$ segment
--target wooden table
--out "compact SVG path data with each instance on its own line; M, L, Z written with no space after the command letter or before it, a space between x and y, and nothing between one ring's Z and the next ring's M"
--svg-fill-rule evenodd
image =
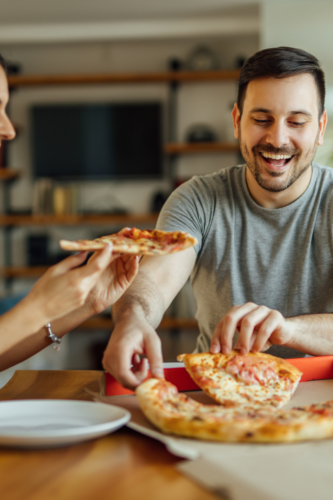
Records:
M118 499L125 500L148 499L161 500L212 500L216 497L181 475L173 466L180 460L169 453L161 443L123 427L116 432L105 437L69 447L45 450L15 450L0 448L0 497L4 500L91 500ZM29 399L64 399L91 400L84 389L87 387L96 392L104 380L103 372L95 371L17 371L7 385L0 390L0 400Z

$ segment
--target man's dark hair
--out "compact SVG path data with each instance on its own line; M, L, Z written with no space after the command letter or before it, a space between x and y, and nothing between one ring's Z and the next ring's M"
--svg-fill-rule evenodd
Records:
M245 62L241 70L239 81L237 104L242 115L244 101L248 84L255 79L272 77L277 78L283 78L299 74L308 73L313 75L318 90L319 102L319 116L321 116L325 108L325 76L317 58L303 50L289 47L276 47L262 50L256 53Z

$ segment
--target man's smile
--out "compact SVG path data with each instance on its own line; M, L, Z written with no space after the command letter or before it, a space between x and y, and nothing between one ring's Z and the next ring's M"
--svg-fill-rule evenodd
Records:
M259 152L259 153L263 160L265 164L266 168L268 168L268 170L275 171L281 171L285 170L285 169L290 162L294 156L294 155L268 153L266 152Z

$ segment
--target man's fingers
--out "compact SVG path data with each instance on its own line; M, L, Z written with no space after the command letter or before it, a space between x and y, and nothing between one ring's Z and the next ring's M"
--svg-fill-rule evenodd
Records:
M219 353L221 350L220 336L221 332L222 322L220 322L215 329L212 339L211 338L210 352L214 354ZM229 354L226 352L224 352L224 354Z
M142 358L144 359L140 359L140 362L133 365L132 371L135 376L139 382L139 383L143 382L146 377L147 377L148 371L148 362L146 358Z
M269 340L272 334L277 328L281 326L281 321L282 315L277 311L271 311L267 318L262 323L259 329L254 342L251 351L256 352L261 351Z
M164 378L163 361L161 343L160 339L156 332L155 335L150 335L146 338L146 342L145 347L147 357L149 362L151 375L157 378Z
M232 348L232 343L235 332L239 323L247 314L259 306L255 304L250 302L240 306L234 306L224 317L220 323L219 338L223 354L228 354Z
M122 353L116 358L114 360L108 356L108 348L104 354L102 362L104 369L113 375L119 382L123 387L133 390L146 378L148 373L147 366L147 361L141 360L138 364L134 362L134 371L131 366L131 364L127 362L133 357L126 352Z
M262 323L267 317L271 311L265 306L257 306L253 311L248 313L242 320L240 329L239 333L238 342L240 349L241 354L247 354L251 347L250 342L253 335L254 331L258 325Z

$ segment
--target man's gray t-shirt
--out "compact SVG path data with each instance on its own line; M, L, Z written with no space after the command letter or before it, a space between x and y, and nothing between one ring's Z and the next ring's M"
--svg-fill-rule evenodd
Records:
M250 301L279 311L286 317L310 314L333 312L333 169L313 164L312 176L308 187L301 197L288 206L277 209L267 209L258 205L250 195L246 181L246 165L234 166L211 175L194 177L173 192L163 208L156 227L164 231L182 230L190 233L198 239L196 263L191 275L191 281L197 304L196 316L201 331L196 345L199 351L209 351L210 340L217 324L234 305L241 305Z

